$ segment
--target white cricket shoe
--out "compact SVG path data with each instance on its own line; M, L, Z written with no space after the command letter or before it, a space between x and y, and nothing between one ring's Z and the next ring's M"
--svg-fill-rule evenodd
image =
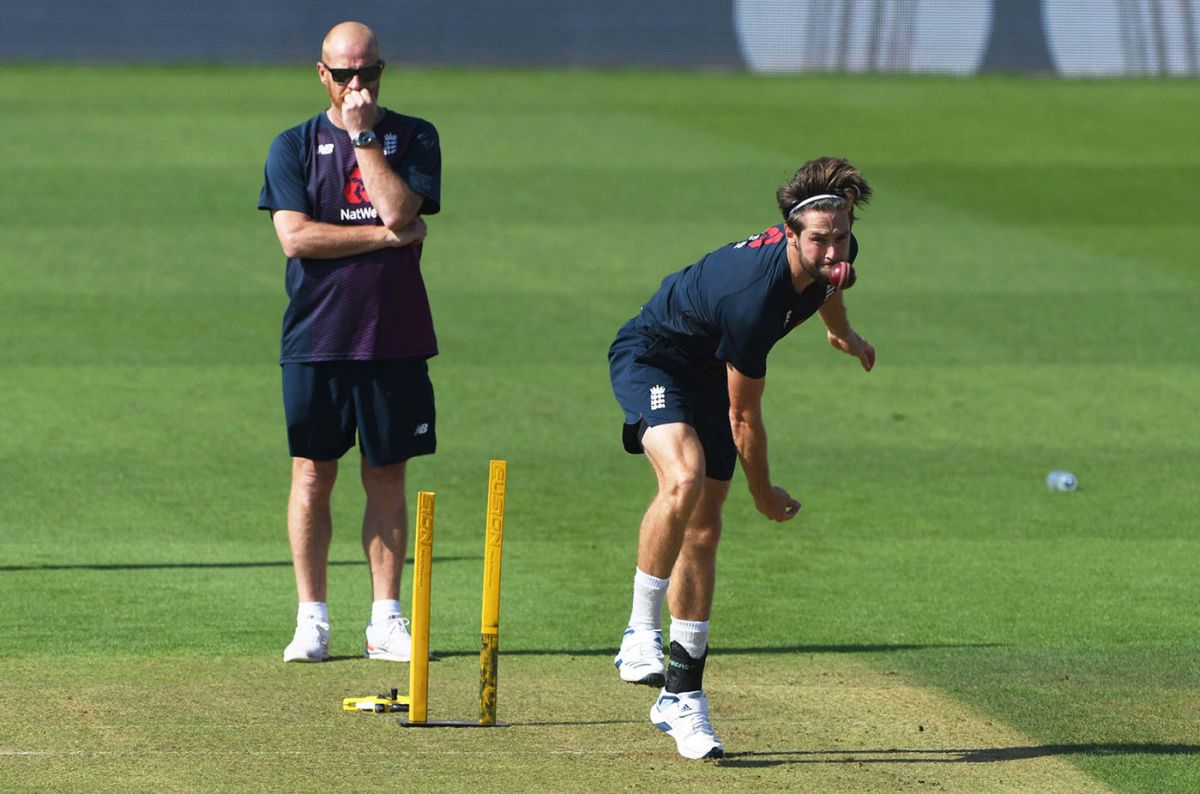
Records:
M650 710L650 720L661 730L675 739L679 754L690 759L712 759L724 757L723 745L713 729L709 717L709 705L703 690L684 693L669 693L663 690Z
M381 624L371 623L366 626L366 640L364 656L371 659L404 662L410 662L412 641L408 629L408 621L397 614L390 617Z
M621 679L627 682L662 688L665 684L665 669L661 630L637 629L630 627L624 631L619 652L614 661L614 665L618 669Z
M316 620L301 620L297 624L292 642L286 648L283 656L284 662L320 662L329 659L329 624Z

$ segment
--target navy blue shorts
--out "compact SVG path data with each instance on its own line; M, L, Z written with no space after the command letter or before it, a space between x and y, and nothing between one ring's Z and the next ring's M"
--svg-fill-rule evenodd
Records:
M728 388L725 380L697 378L669 371L646 362L646 349L643 343L620 335L609 350L610 377L614 394L625 416L622 438L625 450L632 454L643 454L641 439L647 427L684 422L696 431L705 453L706 476L714 480L731 481L736 466L737 454L730 425Z
M316 460L337 460L354 446L356 434L362 455L370 466L391 465L421 455L432 454L436 448L434 395L425 358L382 361L341 361L282 364L283 395L290 455Z

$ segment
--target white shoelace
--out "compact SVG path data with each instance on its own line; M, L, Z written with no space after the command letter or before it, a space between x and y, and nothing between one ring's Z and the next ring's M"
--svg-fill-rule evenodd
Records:
M385 639L385 643L390 641L395 638L397 634L402 637L407 636L408 632L407 627L409 622L406 618L400 617L388 619L388 630Z
M702 733L716 740L717 738L715 731L712 726L708 714L698 709L693 709L691 714L686 715L682 719L687 722L690 734Z

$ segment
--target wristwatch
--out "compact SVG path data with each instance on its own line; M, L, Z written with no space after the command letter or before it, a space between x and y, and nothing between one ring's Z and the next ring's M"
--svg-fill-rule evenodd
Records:
M351 138L351 142L355 148L370 146L376 142L377 137L373 130L366 130L360 132Z

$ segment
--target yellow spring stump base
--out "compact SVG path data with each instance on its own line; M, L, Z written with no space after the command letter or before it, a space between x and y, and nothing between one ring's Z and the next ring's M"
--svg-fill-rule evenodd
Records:
M399 696L397 689L392 689L390 693L382 693L376 696L351 697L343 699L342 705L343 711L354 712L379 713L387 713L405 711L409 710L410 700L409 696Z

